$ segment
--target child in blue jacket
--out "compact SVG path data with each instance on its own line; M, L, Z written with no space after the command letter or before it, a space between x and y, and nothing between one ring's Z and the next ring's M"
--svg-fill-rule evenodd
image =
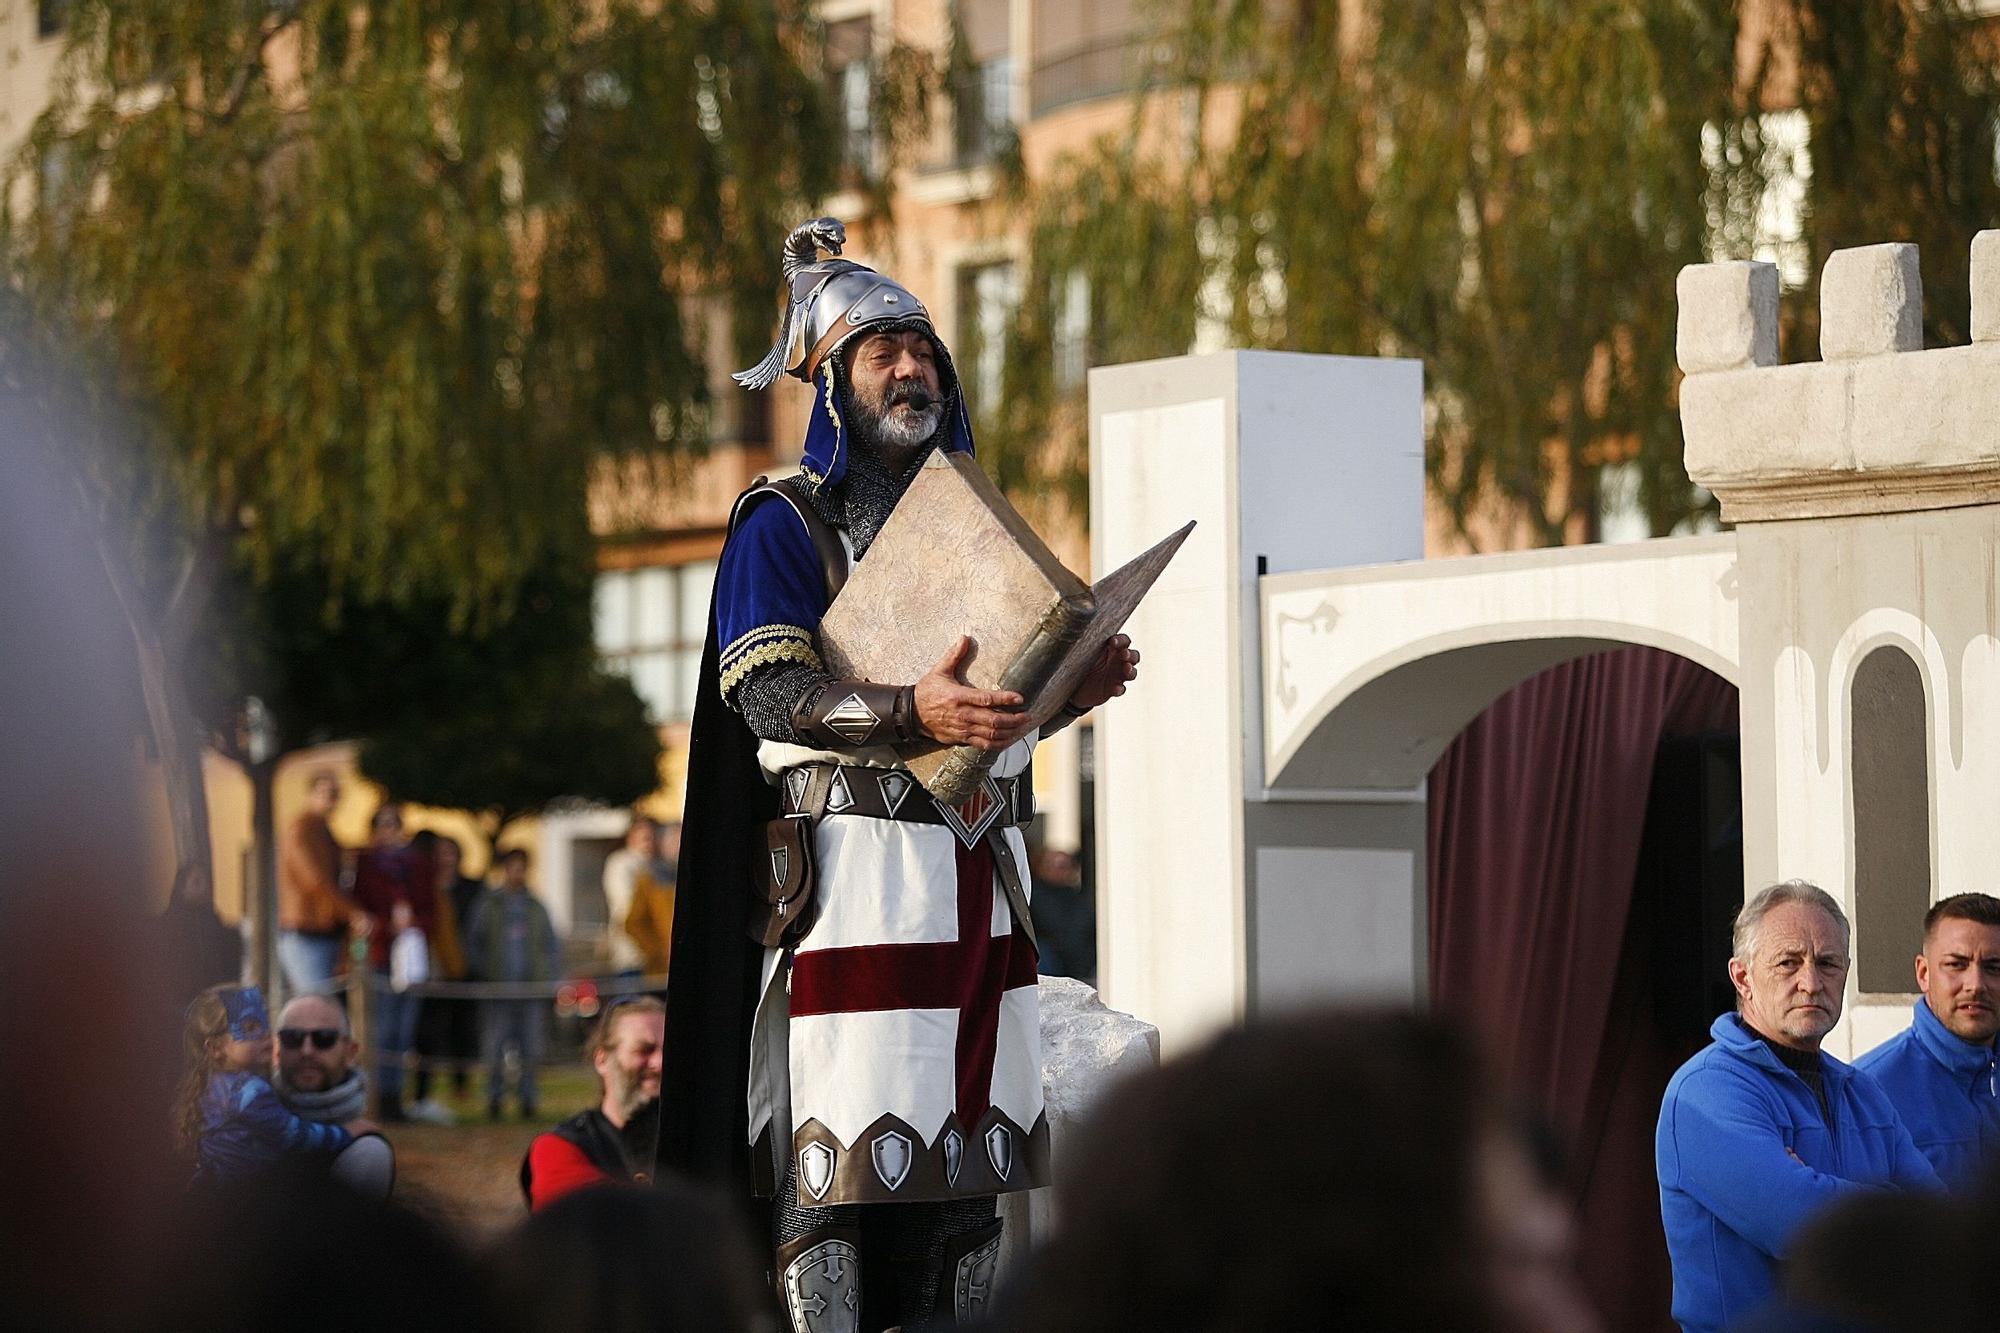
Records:
M184 1029L185 1070L176 1101L175 1124L179 1146L196 1159L195 1184L210 1184L251 1174L297 1154L329 1159L373 1127L360 1120L344 1126L303 1121L282 1104L266 1077L272 1066L272 1039L267 1008L258 987L224 985L205 990L188 1009Z

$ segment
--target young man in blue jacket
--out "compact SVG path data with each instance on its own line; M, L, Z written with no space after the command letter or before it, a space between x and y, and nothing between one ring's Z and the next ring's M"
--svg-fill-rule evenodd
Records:
M1969 892L1939 901L1926 913L1923 951L1915 958L1915 975L1922 998L1915 1003L1912 1027L1858 1059L1855 1066L1876 1079L1910 1131L1917 1146L1951 1189L1969 1188L2000 1159L2000 1052L1996 1052L1996 1033L2000 1033L2000 898Z
M1838 902L1816 886L1793 879L1753 895L1736 920L1729 971L1740 1008L1713 1023L1714 1042L1677 1071L1665 1094L1656 1140L1656 1161L1674 1280L1673 1316L1688 1333L1708 1333L1745 1317L1776 1295L1779 1266L1801 1226L1826 1205L1857 1191L1885 1188L1943 1188L1886 1097L1871 1079L1821 1052L1821 1042L1840 1017L1849 962L1850 926Z

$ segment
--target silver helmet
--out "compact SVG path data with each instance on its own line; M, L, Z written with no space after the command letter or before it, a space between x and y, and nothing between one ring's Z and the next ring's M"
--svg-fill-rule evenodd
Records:
M774 348L758 365L732 375L738 383L752 390L767 388L784 372L810 383L821 365L856 334L871 326L894 323L920 327L935 340L937 336L929 313L920 300L899 283L859 263L838 258L819 259L820 249L838 257L847 239L841 221L823 216L798 225L786 238L782 266L790 295Z

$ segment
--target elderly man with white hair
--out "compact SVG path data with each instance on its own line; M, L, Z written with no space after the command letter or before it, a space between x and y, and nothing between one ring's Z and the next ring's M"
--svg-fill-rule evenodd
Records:
M1656 1162L1674 1281L1672 1316L1690 1333L1731 1325L1769 1301L1778 1289L1778 1266L1804 1223L1827 1205L1858 1190L1943 1188L1882 1090L1870 1078L1820 1051L1821 1042L1840 1018L1850 957L1850 927L1839 902L1813 884L1792 879L1753 895L1737 917L1729 973L1738 997L1738 1011L1718 1017L1710 1029L1714 1041L1675 1073L1665 1095L1656 1137Z

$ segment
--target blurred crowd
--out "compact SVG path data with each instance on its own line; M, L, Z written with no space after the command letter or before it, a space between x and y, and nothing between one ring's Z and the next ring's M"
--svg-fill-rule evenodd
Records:
M1589 1330L1595 1327L1571 1272L1572 1225L1546 1135L1506 1107L1468 1040L1443 1023L1404 1012L1361 1010L1311 1014L1225 1034L1200 1052L1115 1088L1071 1147L1056 1237L1009 1276L995 1306L965 1323L998 1329L1335 1327ZM683 1182L650 1178L646 1118L656 1112L663 1010L646 997L607 1010L590 1043L604 1101L535 1141L522 1173L531 1216L484 1251L472 1251L416 1214L365 1192L338 1187L327 1167L375 1132L365 1123L323 1137L288 1128L254 1164L241 1156L233 1122L283 1112L256 1104L273 1091L243 1065L271 1058L254 991L218 987L190 1011L190 1053L207 1032L208 1119L197 1138L201 1183L182 1200L169 1276L140 1321L150 1326L331 1328L337 1322L537 1330L777 1330L780 1317L744 1210ZM289 1006L278 1027L282 1068L294 1024L332 1016ZM286 1277L302 1255L316 1256L309 1299Z
M284 831L279 856L277 949L287 991L294 995L332 995L356 975L368 983L378 1112L383 1121L453 1122L453 1112L434 1095L438 1070L448 1068L456 1096L467 1095L470 1063L484 1064L487 1116L502 1119L510 1088L525 1120L538 1115L539 1069L546 1052L549 994L537 991L564 976L564 941L529 881L530 855L519 847L502 849L492 861L490 883L464 874L464 851L457 839L426 829L407 836L402 806L391 801L376 809L365 848L343 849L329 822L342 794L337 775L322 771L311 778L306 806ZM620 847L607 857L603 881L608 920L590 961L620 978L663 977L670 959L678 829L635 814ZM511 984L526 992L461 998L411 989L427 982L486 982ZM405 1096L406 1066L417 1056L413 1085Z
M1000 1330L1355 1328L1585 1333L1602 1328L1576 1277L1576 1237L1560 1150L1550 1133L1501 1094L1477 1046L1454 1026L1402 1010L1318 1010L1225 1033L1198 1051L1111 1088L1064 1154L1054 1234L1004 1274L992 1306L957 1323ZM256 1170L217 1171L184 1199L169 1274L141 1322L151 1326L331 1328L339 1321L529 1330L778 1330L783 1324L742 1207L647 1169L658 1093L663 1009L648 996L606 1011L590 1044L602 1103L536 1140L521 1176L531 1215L484 1250L470 1250L417 1215L366 1193L337 1187L323 1165L348 1146L299 1137ZM1859 1189L1801 1216L1766 1300L1730 1327L1886 1333L1928 1328L1977 1308L2000 1203L2000 1183L1976 1178L1957 1193ZM226 1069L239 1022L256 1017L238 989L207 1015ZM286 1276L303 1255L317 1256L309 1301Z
M926 1326L1056 1329L1440 1328L1590 1333L1603 1327L1579 1283L1571 1179L1554 1134L1504 1094L1477 1043L1454 1025L1406 1011L1344 1009L1256 1022L1109 1091L1062 1153L1057 1224L969 1309L938 1309ZM1728 972L1738 1003L1667 1086L1656 1133L1660 1203L1674 1276L1673 1319L1685 1331L1802 1329L1872 1333L1928 1328L1978 1306L2000 1193L2000 898L1971 892L1940 900L1925 914L1911 1027L1849 1066L1821 1048L1842 1015L1852 931L1841 904L1816 886L1796 879L1755 893L1738 914ZM666 1010L643 995L605 1010L588 1045L600 1100L532 1141L519 1172L529 1219L488 1254L443 1261L462 1286L453 1306L523 1329L777 1328L770 1276L746 1238L763 1230L748 1200L727 1203L655 1173ZM194 1168L189 1208L226 1195L236 1210L208 1223L231 1228L273 1206L240 1192L301 1189L299 1205L350 1218L355 1197L387 1211L394 1160L353 1099L352 1044L339 1007L310 993L291 1001L274 1030L254 987L206 990L187 1012L175 1131ZM520 862L503 862L501 885L476 902L475 924L522 897ZM341 1183L347 1196L329 1205L319 1183ZM375 1235L423 1225L376 1220Z

